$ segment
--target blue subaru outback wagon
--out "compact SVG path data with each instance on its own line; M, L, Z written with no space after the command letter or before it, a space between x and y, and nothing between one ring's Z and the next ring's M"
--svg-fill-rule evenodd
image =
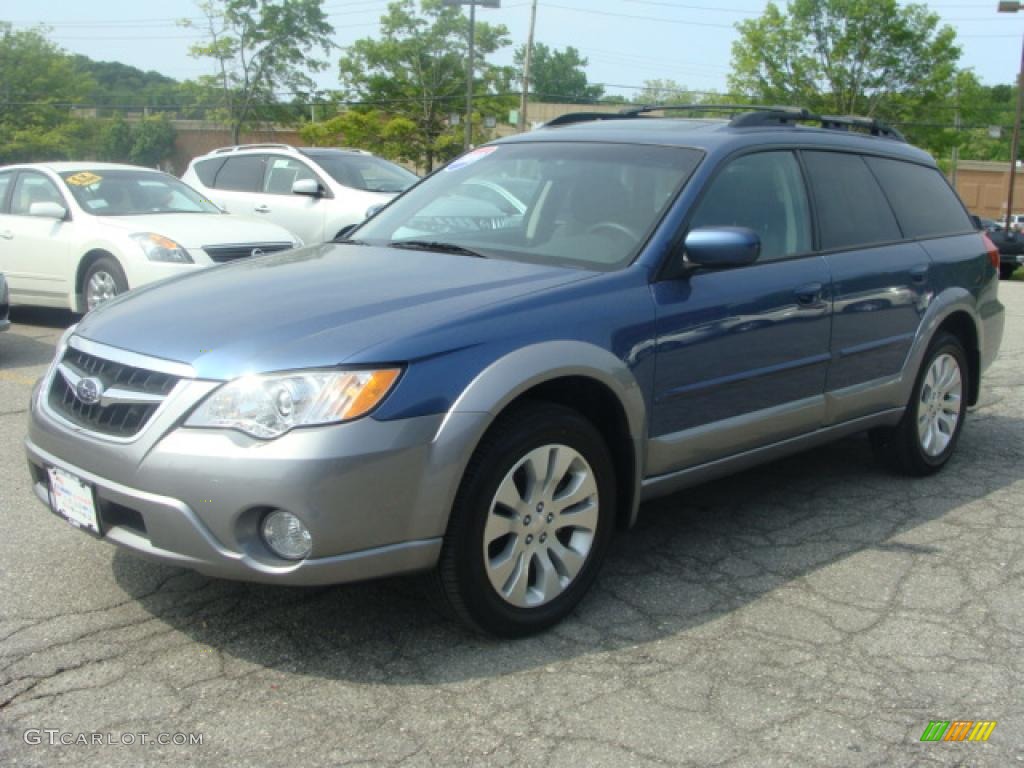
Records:
M338 242L243 261L135 291L89 314L62 338L54 362L33 394L27 452L37 495L52 511L93 535L151 558L221 577L300 585L336 583L416 571L450 611L478 630L512 637L548 627L573 610L594 580L615 530L632 524L641 501L856 432L868 431L879 458L899 471L924 477L950 460L984 372L1000 345L1005 313L997 297L999 259L930 157L878 122L775 108L748 110L729 119L661 118L650 108L617 115L572 114L536 131L476 148L424 180Z

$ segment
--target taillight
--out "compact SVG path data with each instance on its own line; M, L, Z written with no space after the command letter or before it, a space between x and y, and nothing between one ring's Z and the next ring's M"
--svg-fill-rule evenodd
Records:
M1000 255L997 247L990 238L987 233L982 233L982 237L985 245L987 254L993 267L998 271L1000 267Z

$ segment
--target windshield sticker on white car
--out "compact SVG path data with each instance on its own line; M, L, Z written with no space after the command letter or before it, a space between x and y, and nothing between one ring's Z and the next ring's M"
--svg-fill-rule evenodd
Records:
M68 177L65 179L66 183L77 186L88 186L96 183L102 180L102 177L91 172L81 172Z
M467 154L455 160L445 168L445 172L455 171L470 165L497 151L499 147L495 146L484 147L474 150Z

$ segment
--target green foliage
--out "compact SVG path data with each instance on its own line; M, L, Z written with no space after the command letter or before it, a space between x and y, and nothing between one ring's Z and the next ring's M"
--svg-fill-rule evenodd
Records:
M671 79L653 79L644 81L644 87L632 97L631 102L635 104L645 105L664 104L685 104L698 103L702 100L700 95L691 91L685 86Z
M119 112L111 119L104 122L97 140L99 159L104 161L129 163L150 167L156 167L173 153L176 131L168 119L162 115L131 122L125 121Z
M581 56L577 49L571 46L562 51L550 48L542 43L535 43L531 59L530 80L530 91L536 101L558 103L591 103L601 99L604 94L603 85L589 85L585 69L588 63L587 58ZM518 81L522 82L525 59L525 46L521 46L515 53L514 60Z
M147 107L181 106L187 103L186 96L178 81L154 71L146 71L118 62L95 61L83 55L72 55L71 60L75 70L91 78L96 85L84 97L85 102L92 106L107 106L119 109L140 109Z
M47 39L41 29L14 30L10 23L0 21L0 104L0 163L57 159L68 157L73 154L83 133L82 125L70 116L70 103L82 100L95 84L88 75L76 71L68 57L56 46Z
M424 0L418 13L413 0L398 0L389 4L387 12L382 18L379 37L357 40L338 63L344 98L366 103L367 108L385 110L390 117L380 124L393 136L402 136L401 140L378 147L385 156L411 162L430 171L437 161L446 161L458 154L462 145L462 127L449 125L449 115L463 113L466 84L466 64L468 44L468 19L458 8L441 6L439 0ZM515 97L504 98L497 95L506 90L510 72L486 62L487 55L509 44L507 28L478 20L475 27L474 116L474 140L487 140L486 132L481 129L481 117L502 115L516 101ZM348 138L345 143L353 146L355 140ZM357 131L345 135L360 136Z
M298 94L310 93L316 87L308 73L323 70L328 62L315 56L318 49L325 54L333 47L330 38L334 31L323 10L322 0L203 0L200 5L204 15L206 40L189 48L192 57L212 59L218 73L200 79L200 85L217 90L227 123L231 128L233 140L237 144L243 126L262 120L273 119L278 113L262 110L260 105L277 101L276 92L283 90ZM182 26L195 26L190 20L184 20Z
M409 149L415 142L417 128L414 122L404 117L389 115L379 110L357 111L349 110L323 122L309 123L300 128L300 136L314 146L342 146L366 149L378 155L400 161L413 162L414 158L409 156Z
M740 38L733 44L730 88L764 103L800 105L825 113L879 116L897 120L914 115L917 110L951 97L956 67L960 54L952 27L939 27L939 16L920 4L899 6L895 0L792 0L784 11L771 1L760 18L739 22Z

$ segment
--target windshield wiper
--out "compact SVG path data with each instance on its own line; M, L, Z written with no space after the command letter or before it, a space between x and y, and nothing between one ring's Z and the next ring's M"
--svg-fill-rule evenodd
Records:
M475 257L480 258L487 258L484 254L456 244L439 241L417 240L406 240L392 241L388 243L389 247L442 252Z

